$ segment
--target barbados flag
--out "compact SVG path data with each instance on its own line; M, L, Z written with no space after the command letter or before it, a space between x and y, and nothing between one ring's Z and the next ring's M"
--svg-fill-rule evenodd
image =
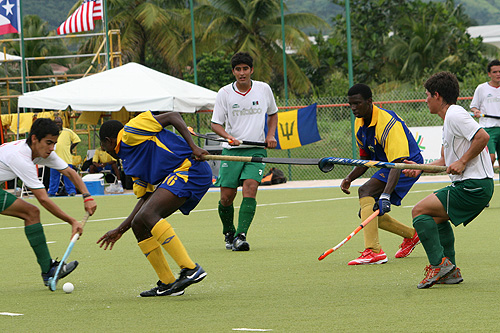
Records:
M19 33L21 27L19 26L21 21L20 19L19 0L2 0L0 3L0 35L12 33Z
M282 112L278 113L278 123L275 136L278 142L276 149L289 149L298 147L321 140L317 125L317 104L316 103L301 109Z

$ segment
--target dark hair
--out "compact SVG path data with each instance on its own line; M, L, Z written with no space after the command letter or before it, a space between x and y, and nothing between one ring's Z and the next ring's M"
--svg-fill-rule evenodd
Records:
M101 125L99 133L100 141L104 141L106 137L112 138L116 138L121 129L124 127L122 123L120 121L116 120L108 120Z
M40 141L48 135L59 136L60 132L59 126L52 120L48 118L37 118L31 127L30 132L26 141L30 147L32 143L32 136L34 135Z
M447 104L456 104L459 94L459 85L458 81L456 77L453 73L449 72L440 72L431 76L424 84L425 89L433 96L434 96L436 92L440 95Z
M245 64L249 66L251 68L253 68L253 59L248 52L239 52L235 54L234 54L231 59L231 68L234 69L237 65L241 64Z
M359 94L364 98L362 99L367 100L372 97L372 92L368 85L359 83L358 84L354 84L348 91L347 95L350 96L357 95L355 94Z
M494 66L500 66L500 61L497 59L492 60L487 66L487 69L488 73L491 72L491 67Z

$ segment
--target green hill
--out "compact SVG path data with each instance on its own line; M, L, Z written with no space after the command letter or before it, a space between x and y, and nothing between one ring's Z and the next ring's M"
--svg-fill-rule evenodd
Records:
M77 1L75 0L46 0L42 1L38 0L22 0L23 15L27 15L36 14L41 18L49 23L49 30L55 30L67 17L69 12L72 7Z

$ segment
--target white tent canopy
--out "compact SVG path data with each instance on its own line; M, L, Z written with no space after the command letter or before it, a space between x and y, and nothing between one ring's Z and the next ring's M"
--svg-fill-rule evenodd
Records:
M45 109L64 110L69 106L76 111L119 111L123 108L130 112L150 111L171 111L192 113L198 110L207 109L213 109L217 92L213 91L156 71L136 63L129 63L125 65L83 78L35 92L29 92L19 97L18 107Z
M470 37L476 38L480 36L483 38L483 43L488 43L500 48L500 25L485 25L483 26L472 26L467 29L467 32L472 36Z

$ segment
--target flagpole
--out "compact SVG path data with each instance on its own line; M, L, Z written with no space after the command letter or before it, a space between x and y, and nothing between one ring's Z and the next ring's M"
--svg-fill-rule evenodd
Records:
M107 14L107 2L106 0L102 0L103 12L103 23L105 27L106 48L106 68L109 70L111 68L110 61L110 56L109 37L108 25Z
M194 13L194 11L193 0L189 0L190 10L191 25L192 45L193 66L194 74L194 81L195 85L198 85L197 68L196 50L195 35ZM200 130L200 118L199 113L196 113L197 129ZM201 143L201 139L199 137L198 139L198 145L202 144Z
M23 15L22 4L22 0L19 0L18 4L19 6L20 19L19 26L20 44L21 64L22 86L22 94L26 93L26 78L25 57L24 41L23 22ZM18 120L18 125L19 123L19 118Z
M288 95L287 72L286 51L285 30L284 7L283 0L281 0L280 3L281 24L282 42L283 67L284 71L284 81L285 101L285 105L288 106ZM288 168L289 179L291 182L292 178L292 174L291 165L289 165ZM289 158L291 158L291 152L288 148L287 153Z

